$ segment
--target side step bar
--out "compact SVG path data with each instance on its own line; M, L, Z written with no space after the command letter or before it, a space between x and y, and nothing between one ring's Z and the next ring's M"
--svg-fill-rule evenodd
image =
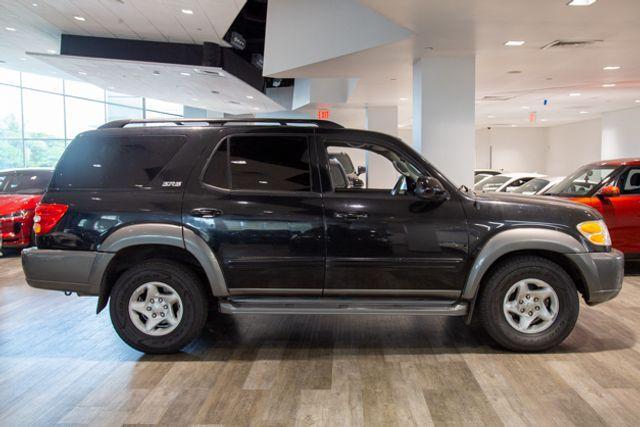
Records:
M464 301L436 299L382 299L331 297L232 297L220 300L220 312L228 314L362 314L373 315L371 314L424 315L465 316L468 311L468 303Z

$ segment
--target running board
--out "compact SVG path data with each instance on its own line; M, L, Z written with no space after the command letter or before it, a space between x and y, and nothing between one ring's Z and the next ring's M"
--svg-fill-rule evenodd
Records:
M468 302L456 300L430 299L387 299L319 297L231 297L220 301L220 312L228 314L344 314L388 315L386 314L411 315L465 316L468 311Z

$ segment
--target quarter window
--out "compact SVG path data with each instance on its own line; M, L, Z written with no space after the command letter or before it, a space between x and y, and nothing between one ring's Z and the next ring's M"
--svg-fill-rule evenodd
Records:
M627 172L621 177L621 194L640 194L640 169L636 168L635 169L631 169Z

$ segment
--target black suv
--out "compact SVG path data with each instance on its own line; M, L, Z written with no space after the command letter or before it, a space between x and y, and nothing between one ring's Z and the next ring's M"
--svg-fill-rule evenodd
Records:
M504 194L478 195L455 186L420 155L396 138L374 132L344 129L331 121L251 120L116 121L77 136L60 159L49 188L36 212L37 247L23 251L22 262L30 286L98 297L98 313L109 303L113 325L122 339L135 348L148 353L176 352L198 336L210 313L247 314L398 314L478 317L489 334L502 346L517 351L540 351L560 343L573 329L579 312L579 293L590 306L610 299L619 293L623 278L623 254L613 249L601 216L589 207L557 199L515 196ZM346 153L358 163L364 159L371 170L361 188L350 185L343 175L332 173L331 159L335 153Z

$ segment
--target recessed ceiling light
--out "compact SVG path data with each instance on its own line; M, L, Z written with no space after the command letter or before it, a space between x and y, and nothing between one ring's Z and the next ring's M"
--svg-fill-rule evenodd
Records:
M519 70L511 70L506 73L508 74L520 74L523 72Z
M28 59L24 57L21 57L20 59L21 61L25 61Z
M522 106L522 109L528 109L531 107L524 105L526 106Z
M496 117L493 115L488 115L487 118L492 119Z
M32 3L33 8L34 7L38 7L38 3Z
M587 111L580 111L579 114L589 114L589 112Z
M542 117L541 122L546 122L549 120L545 118L543 118Z
M401 101L406 101L409 99L406 97L402 97L398 99Z
M183 14L189 15L193 15L194 14L193 10L189 9L183 9L181 10Z
M87 75L87 73L82 71L79 71L78 74L81 75Z
M53 49L48 49L47 52L51 54L55 54L57 52Z
M614 87L617 85L614 83L607 83L602 85L603 88L609 88Z
M569 6L589 6L595 3L598 0L571 0L566 4Z
M181 72L180 74L183 76L189 76L192 74L185 72Z
M74 16L74 18L75 20L83 22L87 20L84 17L80 16Z
M14 32L17 30L13 27L6 27L4 28L8 31Z
M569 96L572 97L576 97L581 96L581 93L570 93Z
M622 67L620 66L607 66L603 67L603 70L618 70Z
M261 109L258 107L252 107L254 108L252 109L257 111Z
M516 124L512 124L511 127L517 127L517 125Z
M250 95L247 95L246 98L249 99L254 99L254 96Z
M198 101L198 98L192 98L193 101Z
M638 100L635 100L635 103L640 103L640 99L636 99Z
M525 44L525 41L517 40L509 40L504 43L505 46L513 47L517 47L521 46Z

